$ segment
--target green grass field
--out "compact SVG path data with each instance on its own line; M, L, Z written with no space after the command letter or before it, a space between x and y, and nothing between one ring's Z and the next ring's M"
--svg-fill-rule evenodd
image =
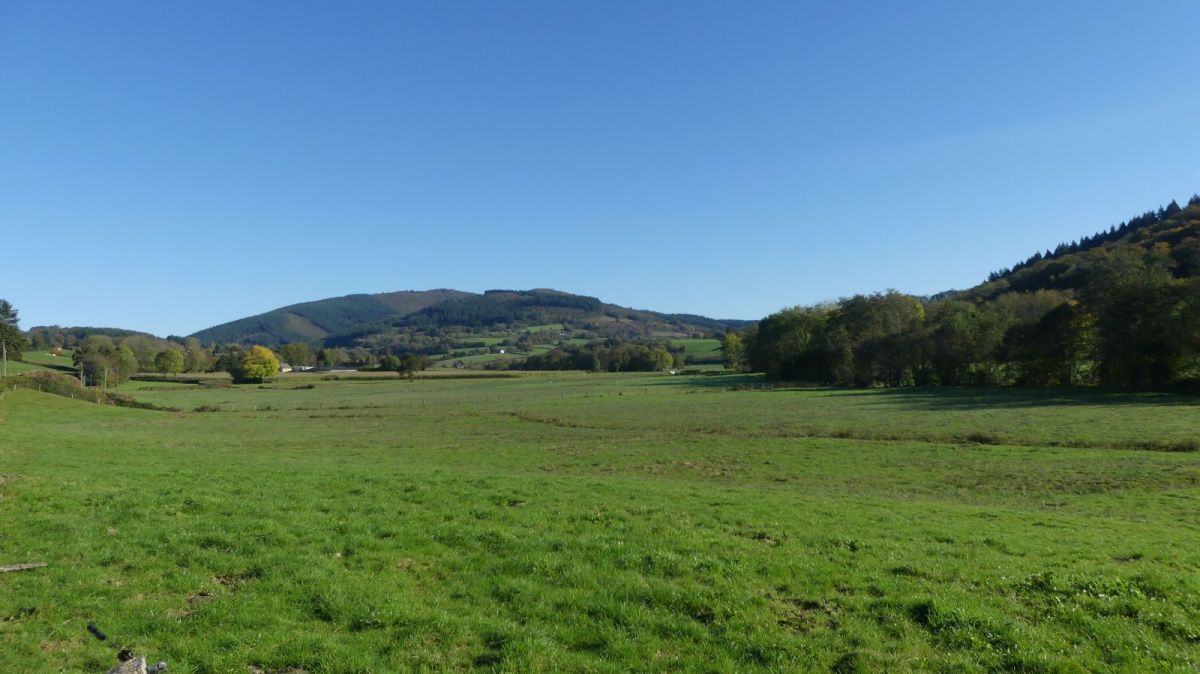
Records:
M29 351L24 353L22 359L26 362L32 364L43 365L52 368L66 368L71 369L73 366L72 355L72 351L68 350L61 355L54 355L48 352L42 351Z
M7 364L7 371L9 375L21 374L27 372L34 371L47 370L48 368L40 364L21 361L10 360Z
M486 363L495 361L506 360L513 360L514 354L510 353L502 354L492 354L480 354L465 356L455 356L436 361L432 364L431 369L435 369L454 368L456 363L460 364L465 367L480 367Z
M268 385L225 388L131 382L138 400L189 411L178 413L98 406L26 390L5 390L0 399L0 564L48 561L42 569L0 575L0 672L103 672L113 654L83 631L89 620L180 673L273 672L345 673L424 671L583 672L975 672L1196 671L1200 664L1200 453L1191 450L1200 436L1200 406L1196 398L1049 391L772 389L753 376L545 375L502 378L332 381L286 377Z
M683 346L685 354L689 356L719 359L721 354L720 340L714 339L703 339L696 338L692 339L674 339L670 340L672 346Z
M55 356L47 352L24 352L21 361L10 359L7 365L8 374L13 375L33 371L45 370L64 371L72 368L73 362L71 358L71 352L67 351L65 355Z

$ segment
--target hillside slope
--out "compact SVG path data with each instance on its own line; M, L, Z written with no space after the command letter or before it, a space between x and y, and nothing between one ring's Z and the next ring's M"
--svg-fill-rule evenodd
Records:
M190 335L205 343L213 342L274 345L294 341L318 341L331 334L362 324L397 318L434 304L471 295L465 292L447 289L424 291L405 291L377 294L356 294L290 305L260 314L232 321L205 329Z
M1174 202L1156 211L1150 211L1111 228L1076 242L1059 244L1055 249L1037 253L1012 268L992 273L985 283L965 291L945 294L950 297L973 300L990 300L1007 293L1043 290L1057 290L1075 293L1088 287L1095 278L1105 260L1121 249L1129 249L1141 252L1153 252L1168 257L1176 278L1200 277L1200 197L1194 196L1184 208Z
M499 329L519 331L546 325L557 325L561 331L579 331L606 337L685 337L724 331L728 327L744 327L749 321L715 319L687 314L664 314L605 303L596 298L549 289L519 290L489 290L482 294L443 289L426 291L406 291L373 295L353 295L292 305L209 328L193 334L204 343L210 342L275 345L296 340L338 347L369 346L376 348L394 343L393 335L448 331L470 333Z

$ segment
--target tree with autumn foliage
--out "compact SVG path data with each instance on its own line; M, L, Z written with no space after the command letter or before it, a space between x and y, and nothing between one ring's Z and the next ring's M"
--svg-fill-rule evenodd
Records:
M263 346L256 345L247 350L240 352L237 359L231 365L229 370L235 383L261 383L266 380L274 377L279 373L280 362L271 350Z

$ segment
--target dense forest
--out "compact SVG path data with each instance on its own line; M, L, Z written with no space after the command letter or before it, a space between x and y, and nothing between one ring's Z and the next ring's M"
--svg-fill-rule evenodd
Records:
M773 378L853 386L962 385L978 384L1031 386L1096 385L1113 388L1197 387L1200 383L1200 197L1193 197L1185 208L1172 204L1091 237L1033 257L1012 268L993 273L985 284L971 290L945 294L931 301L894 292L855 296L829 305L792 308L770 315L748 330L727 333L723 347L728 366L762 372Z
M488 327L499 324L533 323L532 324L553 322L563 314L562 309L572 309L585 313L594 313L602 310L603 304L596 298L551 291L514 291L492 290L482 295L444 302L424 309L402 319L399 324L415 327L431 327L453 325L474 328Z

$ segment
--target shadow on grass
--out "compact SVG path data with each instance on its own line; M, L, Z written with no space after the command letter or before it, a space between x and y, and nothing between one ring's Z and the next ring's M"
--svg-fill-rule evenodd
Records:
M730 372L659 377L647 385L686 388L739 390L781 394L803 392L814 397L831 397L858 396L861 404L878 404L882 406L904 405L930 410L970 410L1072 406L1133 405L1200 406L1200 394L1180 392L1120 392L1081 388L1032 389L988 387L947 387L861 388L823 386L800 382L770 381L760 374Z
M709 373L693 375L679 375L655 377L653 381L644 384L650 386L663 386L679 388L720 389L730 389L736 387L743 387L750 389L762 386L773 387L774 383L768 381L761 374L731 373Z
M42 363L27 363L29 364L55 371L73 375L77 374L78 370L72 366L54 363Z
M1200 397L1192 394L1153 392L1111 392L1083 389L1047 389L1043 390L947 387L923 387L914 388L875 389L863 392L882 397L880 404L893 405L897 404L930 410L971 410L1079 406L1120 405L1169 405L1200 406ZM847 391L851 389L833 389L828 395L835 395L834 391Z

